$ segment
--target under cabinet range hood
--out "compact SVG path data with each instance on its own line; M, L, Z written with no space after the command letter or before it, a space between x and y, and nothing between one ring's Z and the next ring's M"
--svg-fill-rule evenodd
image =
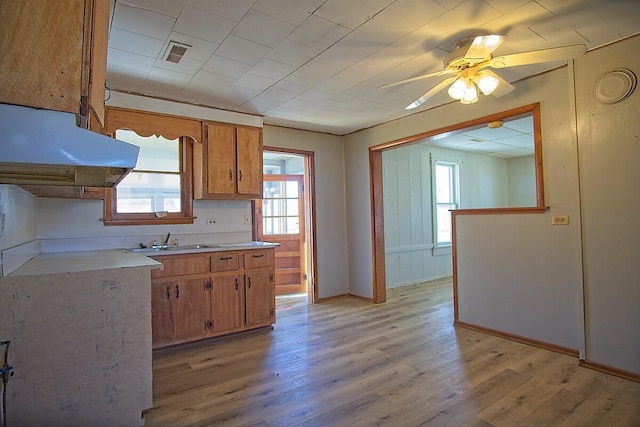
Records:
M113 187L136 165L139 147L81 128L77 126L75 114L6 104L0 103L0 184L21 184L98 187Z

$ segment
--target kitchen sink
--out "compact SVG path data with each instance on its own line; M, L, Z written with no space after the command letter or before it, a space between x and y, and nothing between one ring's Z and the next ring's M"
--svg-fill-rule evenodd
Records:
M273 243L264 242L260 241L248 241L250 242L228 243L221 243L217 245L220 247L249 247L264 246L268 245L272 247Z
M143 248L126 249L125 252L142 253L149 253L167 251L177 251L188 250L201 249L214 248L221 247L217 244L193 244L189 245L166 245Z

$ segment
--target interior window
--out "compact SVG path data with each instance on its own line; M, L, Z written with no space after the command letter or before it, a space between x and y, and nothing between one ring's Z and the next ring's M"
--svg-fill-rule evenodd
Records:
M434 229L433 235L435 248L451 246L452 242L451 210L459 209L458 168L458 164L434 160L432 169L433 197L433 201L432 205L433 209Z

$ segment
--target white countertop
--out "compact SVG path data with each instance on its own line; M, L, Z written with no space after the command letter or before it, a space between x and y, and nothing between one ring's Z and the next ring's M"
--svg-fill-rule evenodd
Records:
M41 254L32 259L8 275L8 277L15 276L66 273L112 269L143 267L157 268L161 266L160 263L142 254L132 253L125 253L120 250L104 250L102 251L70 252Z

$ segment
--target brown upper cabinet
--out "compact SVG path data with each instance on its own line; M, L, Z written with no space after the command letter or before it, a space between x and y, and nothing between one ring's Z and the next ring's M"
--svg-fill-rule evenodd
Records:
M262 129L258 128L208 122L203 124L205 137L203 145L197 144L194 153L194 198L199 199L256 199L262 197L262 153L263 149L262 134Z
M0 102L78 114L80 126L98 131L104 121L104 96L106 73L109 13L109 0L60 0L52 1L30 0L1 0L0 5L0 79Z

